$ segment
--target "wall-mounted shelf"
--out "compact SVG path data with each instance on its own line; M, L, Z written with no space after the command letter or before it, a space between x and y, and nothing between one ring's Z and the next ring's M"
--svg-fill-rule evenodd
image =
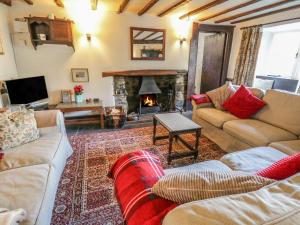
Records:
M47 18L41 17L26 17L27 20L31 38L31 42L36 50L38 45L49 44L55 44L66 45L72 47L75 51L73 42L72 27L72 22L71 20L59 19L54 19L52 20Z

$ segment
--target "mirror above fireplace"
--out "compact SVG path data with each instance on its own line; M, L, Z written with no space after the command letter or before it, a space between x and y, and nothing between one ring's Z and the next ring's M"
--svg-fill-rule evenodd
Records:
M165 47L166 31L163 29L141 28L137 27L131 27L130 29L131 45L131 59L134 60L165 60Z

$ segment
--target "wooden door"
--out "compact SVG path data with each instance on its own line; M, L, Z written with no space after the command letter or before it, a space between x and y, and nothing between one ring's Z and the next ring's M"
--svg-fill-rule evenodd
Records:
M215 89L223 85L225 79L222 77L224 76L223 69L224 57L225 51L226 37L226 33L217 33L212 35L205 37L204 43L202 72L201 81L201 87L200 92L205 93L208 91Z
M72 42L72 38L71 23L68 21L53 20L52 22L51 31L51 40L56 41L68 42Z

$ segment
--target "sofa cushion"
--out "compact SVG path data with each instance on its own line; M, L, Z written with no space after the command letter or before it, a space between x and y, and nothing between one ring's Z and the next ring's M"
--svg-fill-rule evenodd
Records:
M39 214L39 213L46 189L49 174L50 170L50 166L45 164L31 166L20 168L3 171L0 174L0 200L1 198L0 206L6 208L11 209L15 209L22 208L26 211L28 215L26 220L22 222L22 225L34 225Z
M30 142L39 138L39 132L37 128L37 123L34 116L34 112L31 110L27 110L25 109L21 111L11 112L7 111L0 114L0 150L5 150Z
M294 140L298 137L287 131L282 129L263 122L258 120L250 119L246 119L244 120L234 120L226 122L223 126L223 128L226 132L244 142L254 147L261 146L269 146L267 145L273 142L282 141Z
M261 177L256 175L252 175L245 173L233 171L228 172L218 171L207 171L187 171L169 174L164 176L153 186L152 191L159 196L178 203L183 203L205 199L234 194L244 193L257 190L266 185L273 183L275 180Z
M230 82L228 82L222 86L218 88L213 90L206 93L209 97L213 103L216 109L223 110L224 110L223 106L222 106L225 101L234 93L234 90Z
M272 179L278 180L282 180L287 178L299 172L300 172L300 153L296 153L298 154L288 156L274 163L268 167L264 169L257 172L256 174L260 176Z
M298 136L300 135L300 95L280 91L276 90L268 90L265 95L263 99L267 105L255 115L255 118L264 122L268 123L286 130L295 134Z
M244 119L250 118L252 116L265 106L265 102L255 96L243 85L241 85L241 87L228 99L224 102L223 107L231 113L239 118Z
M285 180L273 183L258 190L253 192L228 196L205 200L198 201L187 203L177 207L167 214L163 222L163 225L188 225L192 224L211 225L219 225L223 224L238 225L254 225L258 224L281 225L294 225L299 224L300 218L300 174L298 174Z
M185 166L178 167L174 168L166 169L164 171L165 175L167 175L173 173L188 171L204 171L202 170L211 171L222 171L227 172L232 171L230 168L223 163L218 160L207 160L209 161L205 161L189 165Z
M221 128L222 128L224 123L231 120L235 120L239 119L235 116L227 112L223 111L213 108L201 108L196 111L196 115L200 117L202 119L208 122L216 127Z
M299 139L297 140L288 141L274 142L269 145L269 146L277 149L285 153L286 154L291 155L300 152L300 141Z
M245 172L254 173L267 167L271 165L275 162L287 156L287 155L277 150L270 147L256 147L258 148L254 148L247 150L231 153L224 156L219 160L233 170L237 171L241 171Z
M0 171L15 168L31 165L42 164L51 164L53 159L56 154L60 154L59 158L60 157L65 159L68 157L65 155L66 150L61 148L65 148L67 146L61 146L63 137L61 133L57 132L57 127L47 128L40 129L40 138L34 141L5 151L4 157L0 162Z

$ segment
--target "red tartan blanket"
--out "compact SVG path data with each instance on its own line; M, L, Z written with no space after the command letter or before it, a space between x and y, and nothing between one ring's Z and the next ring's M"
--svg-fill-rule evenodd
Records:
M158 179L164 175L162 166L158 157L146 151L138 151L129 153L121 157L115 162L110 171L109 176L114 179L115 189L115 193L121 208L126 225L157 225L162 224L162 220L169 211L177 206L175 203L164 199L154 194L151 189Z
M211 103L211 101L209 97L207 96L209 95L203 94L194 94L196 95L192 95L190 98L191 100L195 100L193 101L198 105L205 103Z

